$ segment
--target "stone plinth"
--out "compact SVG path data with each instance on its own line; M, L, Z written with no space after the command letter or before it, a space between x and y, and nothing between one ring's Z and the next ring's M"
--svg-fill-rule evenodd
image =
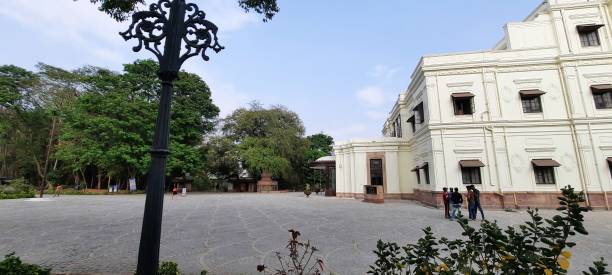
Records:
M378 203L383 203L384 201L384 189L382 185L365 185L364 188L364 197L363 201L365 202Z
M266 172L261 173L261 178L257 183L257 192L267 192L276 191L278 187L277 182L272 180L270 174Z

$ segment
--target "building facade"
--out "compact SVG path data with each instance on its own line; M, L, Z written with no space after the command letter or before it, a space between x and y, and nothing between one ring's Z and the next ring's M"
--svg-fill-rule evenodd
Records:
M457 187L462 190L471 183L481 190L483 205L491 207L518 207L523 206L554 207L561 188L571 184L576 190L586 191L590 206L609 209L612 199L608 195L612 188L612 68L612 0L550 0L542 2L523 22L510 22L505 27L505 36L492 50L486 51L423 56L411 76L410 85L398 98L383 126L383 138L372 140L353 140L335 145L337 196L363 198L364 185L383 185L385 198L414 199L430 205L441 205L441 191L443 187Z

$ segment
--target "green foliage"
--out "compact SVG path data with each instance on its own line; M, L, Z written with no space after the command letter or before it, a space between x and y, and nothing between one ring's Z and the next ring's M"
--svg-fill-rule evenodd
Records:
M273 150L273 144L270 143L271 140L266 138L246 137L239 146L240 150L240 156L248 168L253 171L253 173L257 175L261 172L269 172L276 176L288 176L290 164L289 160Z
M206 157L206 165L209 173L219 179L223 179L236 174L240 173L239 168L240 157L237 144L229 138L224 136L216 136L210 138L202 149L203 153Z
M178 265L177 263L169 261L165 261L167 262L162 262L159 268L158 273L160 275L180 275L181 273L179 272Z
M302 168L304 164L304 159L307 143L303 137L305 131L302 122L297 114L281 106L273 106L266 109L257 103L253 103L247 108L239 108L224 119L223 132L227 138L238 144L240 159L245 161L246 167L252 174L257 175L266 170L295 184L300 184L303 180Z
M309 144L309 152L312 152L313 158L315 160L321 157L331 155L333 148L334 141L332 137L327 135L323 133L319 133L307 137Z
M41 267L37 265L22 262L20 258L15 256L14 252L4 256L6 258L0 262L0 274L7 275L44 275L51 274L51 269Z
M210 179L206 176L196 176L198 177L194 177L192 185L192 190L195 191L212 191L213 185Z
M0 66L0 107L9 108L19 104L19 101L25 99L23 98L28 95L24 91L33 86L38 80L35 74L22 68L12 65L7 65L3 66Z
M88 0L95 4L99 4L99 10L104 12L111 16L114 19L118 21L123 21L129 18L130 14L146 3L144 0ZM265 22L272 19L275 14L279 11L276 0L238 0L238 3L246 12L251 11L264 15L263 21Z
M303 173L304 173L306 182L311 183L327 183L327 175L322 171L316 171L310 168L310 164L319 158L322 157L331 155L333 150L333 144L334 142L332 137L322 133L318 133L307 137L306 138L308 144L308 148L305 153L305 157L304 166L302 169Z
M566 274L569 267L572 253L568 250L576 244L568 239L577 234L588 234L583 225L583 213L589 209L580 205L585 201L582 193L577 194L570 185L561 190L563 195L559 200L560 206L558 210L562 213L550 219L545 219L539 215L538 210L529 210L530 220L517 228L513 226L503 230L494 222L484 221L478 230L469 226L467 219L460 217L458 222L462 229L463 239L452 240L435 237L430 227L423 230L425 236L419 239L416 244L408 244L402 247L393 242L385 243L379 239L375 253L378 259L370 268L369 274L531 274ZM604 260L595 263L588 274L606 274Z
M583 271L582 274L587 275L602 275L609 274L611 273L606 270L607 264L605 263L603 258L600 258L600 260L594 262L594 266L593 267L589 267L589 271Z
M150 60L140 60L126 65L120 74L103 68L89 66L73 71L69 71L43 64L38 65L39 72L34 73L12 66L0 66L0 89L12 95L3 97L0 107L0 162L1 166L0 175L23 176L31 181L40 182L43 190L49 177L59 183L68 178L78 180L97 176L98 179L111 178L125 181L129 178L144 178L149 166L150 158L149 154L157 112L158 96L161 86L157 78L158 64ZM172 152L167 165L168 176L177 177L188 173L195 174L204 170L206 159L200 147L204 136L213 130L219 109L212 102L209 89L205 82L195 74L180 72L175 85L170 135L170 145Z
M0 199L8 199L29 198L33 198L35 195L35 191L33 187L25 182L23 179L11 180L10 184L4 185L0 185Z
M272 19L275 14L279 12L279 8L275 0L239 0L239 5L247 12L252 10L260 14L264 15L263 21L266 22Z

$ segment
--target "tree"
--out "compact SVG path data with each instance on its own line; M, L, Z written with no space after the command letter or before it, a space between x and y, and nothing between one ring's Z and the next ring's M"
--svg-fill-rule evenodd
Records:
M204 159L198 147L202 145L203 137L214 130L215 120L219 112L219 108L213 104L209 87L198 75L180 71L178 80L174 84L174 91L173 110L171 115L170 136L170 147L172 151L167 164L167 174L174 177L203 170L204 166ZM159 69L158 63L151 60L139 60L131 64L127 64L124 69L125 73L122 77L130 84L130 89L140 97L152 102L156 102L161 83L158 79L156 73Z
M18 137L15 132L21 133L18 128L23 125L20 121L22 120L21 113L25 111L30 104L28 104L26 98L32 93L32 89L38 81L38 77L34 73L13 65L0 66L0 145L1 143L0 152L1 161L0 172L0 176L8 176L15 177L21 168L17 163L18 159L22 159L17 156L17 147L23 140Z
M259 175L264 172L270 173L275 176L280 177L288 177L289 175L290 161L274 149L273 139L257 137L247 137L239 144L241 161L243 160L247 168L255 175Z
M89 0L95 4L99 4L99 9L109 15L114 19L118 21L123 21L130 17L132 12L136 10L141 6L145 4L145 0ZM272 19L275 14L279 12L279 8L275 0L238 0L239 6L245 10L245 12L253 11L264 16L262 20L265 22Z
M4 133L0 134L7 142L2 150L3 160L3 173L7 173L8 146L12 145L13 153L15 157L16 169L26 170L28 174L33 172L37 175L36 182L38 181L40 197L48 184L49 168L56 167L55 163L51 166L52 159L56 145L58 134L62 125L61 110L72 104L77 95L78 75L55 67L40 63L37 67L40 72L36 74L15 66L1 66L0 71L0 89L3 93L0 103L3 119L2 128Z
M151 142L160 83L156 75L159 68L157 63L151 60L139 60L133 63L125 65L123 74L115 73L102 68L88 67L82 69L86 91L78 100L76 105L67 116L69 127L62 136L62 145L59 154L73 172L83 171L89 167L96 167L99 187L102 174L107 176L109 183L113 177L127 182L127 179L145 175L150 161L149 150ZM196 172L204 169L204 158L199 148L202 143L202 137L213 130L214 122L219 110L212 102L208 86L196 75L181 71L176 82L174 108L172 116L170 144L172 152L169 159L167 173L174 177Z
M319 153L320 157L324 156L331 155L333 148L334 141L332 137L327 135L323 133L319 133L306 137L309 142L309 151Z
M123 75L111 72L105 69L91 67L86 69L88 75L84 80L87 90L83 95L79 97L75 107L66 115L68 128L61 137L62 145L59 154L67 164L72 166L73 172L79 171L84 176L83 171L90 166L95 166L97 171L99 188L102 174L106 175L110 181L112 177L117 176L133 177L144 174L148 166L149 158L148 151L152 137L151 130L155 120L155 106L147 98L140 95L138 89L133 89L130 82L123 80Z
M240 173L239 168L240 157L237 144L229 138L224 136L216 136L210 138L202 149L202 153L206 159L206 166L209 173L217 178L224 179L232 175Z
M305 178L306 182L313 183L321 182L325 181L327 175L317 172L310 168L310 164L318 159L322 157L331 155L333 148L332 146L334 142L332 137L327 135L323 133L319 133L307 137L308 149L305 153L305 159L304 164L305 164L302 168Z
M274 159L275 163L266 163L265 166L274 167L282 178L293 184L294 187L303 185L303 175L300 168L304 165L304 155L307 148L307 144L304 138L304 127L301 120L297 114L282 106L272 106L267 109L257 102L252 102L248 108L239 108L223 120L222 130L225 136L240 145L240 159L245 160L255 152L265 153L269 158ZM246 168L256 175L261 172L259 168L264 167L264 163L255 163L262 158L251 158L250 164L246 163ZM285 170L285 163L289 164Z

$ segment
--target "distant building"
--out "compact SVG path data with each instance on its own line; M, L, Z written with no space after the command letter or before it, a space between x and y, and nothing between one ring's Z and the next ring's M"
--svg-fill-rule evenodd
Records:
M353 140L335 145L338 196L363 198L364 185L383 185L385 198L415 199L430 205L440 205L442 187L457 187L464 192L466 185L472 184L482 191L483 204L492 207L536 206L551 207L557 204L556 198L562 186L571 185L577 190L587 190L589 202L593 207L610 208L612 180L610 168L612 151L612 0L549 0L542 3L522 22L510 22L505 27L505 36L493 49L488 51L423 56L412 74L410 86L399 97L384 124L383 138L372 140Z

